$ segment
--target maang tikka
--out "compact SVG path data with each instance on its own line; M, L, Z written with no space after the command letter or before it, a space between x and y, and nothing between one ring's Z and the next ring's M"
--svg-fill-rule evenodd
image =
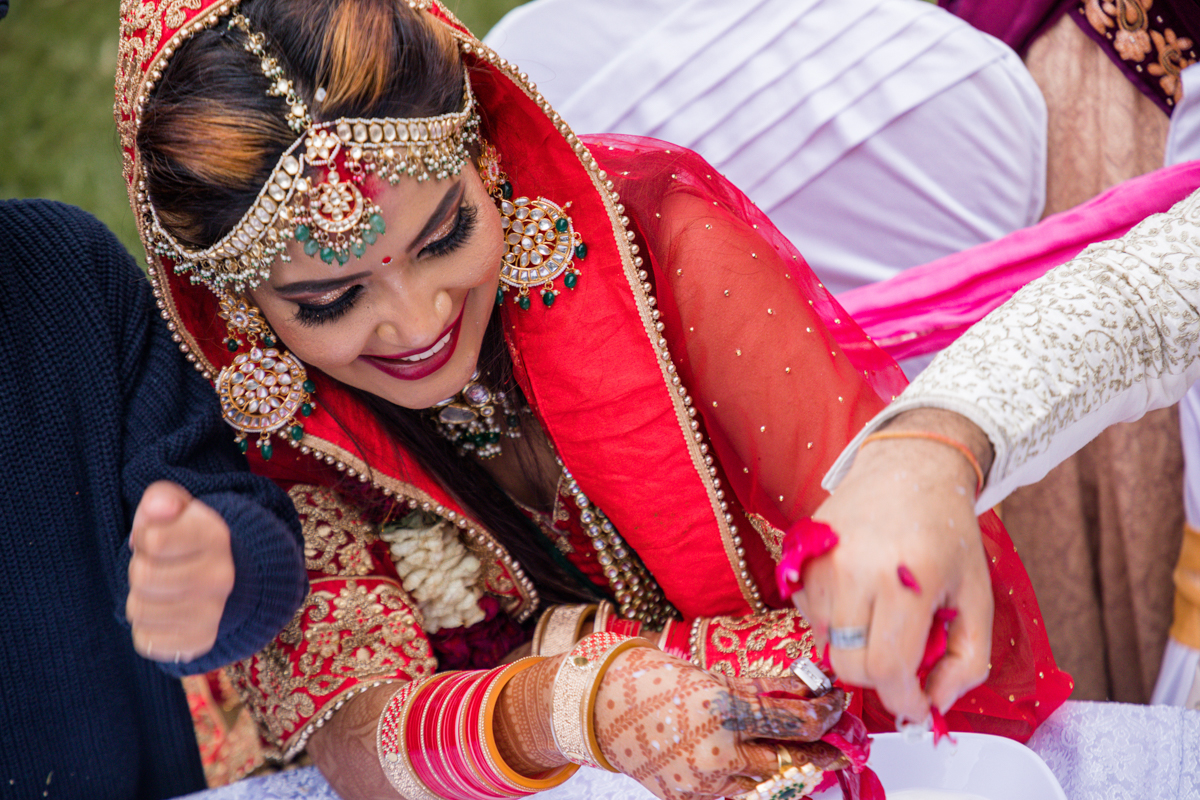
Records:
M353 256L361 258L387 227L380 208L363 192L363 183L371 175L394 185L407 176L419 181L444 179L457 174L470 159L469 146L476 141L479 122L468 76L464 78L462 107L456 111L424 118L342 118L318 122L262 33L252 29L247 17L235 12L227 26L245 35L244 48L256 58L268 82L267 95L282 98L286 123L299 136L280 156L254 203L228 233L212 246L199 250L185 246L168 233L146 193L139 193L137 202L148 249L161 258L171 259L175 269L216 290L229 286L237 293L266 281L276 260L289 261L288 245L295 240L307 255L343 265Z
M548 308L554 304L558 293L554 281L563 275L563 284L569 289L576 288L581 273L574 261L586 259L587 249L567 212L572 203L561 206L545 198L518 197L512 200L513 188L500 166L500 156L493 145L483 142L479 159L479 172L485 188L499 206L506 248L501 264L500 287L497 292L497 305L501 305L510 287L517 290L516 303L521 310L529 310L531 289L538 288L543 304Z
M215 383L225 420L238 431L236 439L243 453L248 449L248 436L258 434L257 444L263 458L269 460L273 451L269 435L286 428L293 441L301 440L305 432L299 418L309 416L314 411L311 396L316 386L307 377L305 367L290 352L278 348L278 342L256 307L222 292L219 296L221 308L219 315L227 324L227 347L232 352L237 352L246 344L249 351L238 354L232 363L221 370Z

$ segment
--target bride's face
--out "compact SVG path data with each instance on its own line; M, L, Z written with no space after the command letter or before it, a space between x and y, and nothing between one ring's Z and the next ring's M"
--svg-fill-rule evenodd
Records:
M469 161L458 177L420 182L405 177L395 186L375 181L368 187L373 200L381 207L387 228L361 259L351 256L345 265L327 264L316 256L307 256L295 241L289 246L290 262L276 261L269 280L250 293L280 339L298 359L336 379L408 408L426 408L461 391L476 367L484 332L495 303L503 245L499 214Z

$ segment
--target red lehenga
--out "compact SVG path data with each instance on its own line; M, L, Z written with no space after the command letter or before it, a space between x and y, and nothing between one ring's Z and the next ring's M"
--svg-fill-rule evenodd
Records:
M482 136L499 150L516 194L565 202L587 248L579 284L549 308L536 301L527 312L507 301L499 311L518 383L562 461L594 505L602 508L683 618L778 617L767 612L785 606L772 579L784 527L815 509L825 495L819 481L847 440L903 387L902 374L823 289L797 251L745 197L696 155L657 141L618 136L577 138L512 65L501 61L435 5L462 46L482 118ZM315 372L317 411L305 421L303 439L264 462L252 447L252 467L290 490L306 527L311 593L299 615L266 650L235 667L236 679L273 752L286 758L298 753L311 730L355 693L384 680L407 681L445 667L449 657L474 668L497 656L479 645L508 639L539 607L535 586L478 521L389 439L374 418L337 383ZM991 677L947 715L952 727L1025 738L1067 697L1070 680L1055 667L1024 570L998 519L983 519L997 608ZM376 526L421 507L459 526L463 543L484 562L486 619L459 636L427 635ZM210 379L231 359L213 295L151 256L151 275L168 319L177 324L183 350ZM723 671L745 669L734 624L703 626ZM806 630L793 641L759 641L760 659L779 667L812 647ZM567 556L593 576L575 511L561 524ZM894 725L870 692L855 692L862 714L875 731Z

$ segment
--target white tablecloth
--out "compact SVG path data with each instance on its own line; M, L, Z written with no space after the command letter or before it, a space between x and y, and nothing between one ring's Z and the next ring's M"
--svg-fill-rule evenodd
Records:
M1200 800L1200 712L1165 706L1144 706L1110 703L1068 702L1037 731L1028 745L1043 758L1057 777L1070 800ZM315 768L305 768L250 780L189 796L196 800L339 800ZM584 768L565 784L538 797L545 800L651 800L652 796L626 777Z

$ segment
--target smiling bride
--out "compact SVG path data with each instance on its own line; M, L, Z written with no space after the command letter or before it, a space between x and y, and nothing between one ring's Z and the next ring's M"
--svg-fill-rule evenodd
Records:
M819 674L805 682L788 669L824 641L780 595L773 578L783 530L822 502L821 477L850 437L904 385L896 367L840 309L793 247L741 193L690 151L624 135L579 138L520 72L474 38L440 4L422 0L123 0L117 110L131 195L159 303L185 355L214 385L252 467L287 488L304 522L311 593L299 614L268 648L236 666L237 684L276 757L288 760L305 749L342 796L505 798L557 785L580 764L626 773L661 797L806 794L838 778L852 794L872 794L864 728L895 725L873 693L829 689ZM1001 526L985 518L996 607L991 676L949 712L952 726L1025 738L1066 696L1068 679L1054 667L1028 582Z

